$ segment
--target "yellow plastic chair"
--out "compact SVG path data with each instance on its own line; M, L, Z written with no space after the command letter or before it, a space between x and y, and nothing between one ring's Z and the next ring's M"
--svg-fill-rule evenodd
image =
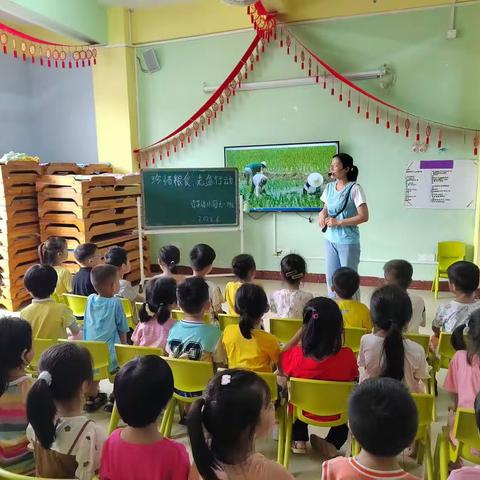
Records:
M438 368L443 368L448 369L451 360L456 352L451 343L451 337L452 337L451 333L441 332L440 334L438 346L439 363Z
M38 477L27 476L13 473L6 470L2 468L0 468L0 480L51 480L53 479L49 479Z
M343 346L350 348L357 355L360 349L360 344L362 336L366 334L367 330L363 328L351 327L344 327L344 339Z
M136 316L135 316L133 307L132 302L128 299L124 298L120 298L124 312L126 316L128 325L132 330L134 330L136 326Z
M37 376L38 372L38 364L41 356L43 352L54 345L58 344L58 340L50 339L44 339L34 338L32 344L34 354L32 360L25 371L33 376Z
M301 327L303 323L302 320L298 319L270 318L270 333L277 337L280 343L284 344L291 340Z
M240 320L240 317L236 315L220 314L218 314L218 319L220 330L223 332L227 326L232 325L238 325Z
M280 465L283 463L285 444L285 427L286 407L286 403L284 402L277 406L275 413L278 424L278 440L277 461ZM278 389L277 378L274 373L262 372L254 372L259 376L265 380L269 387L271 394L271 399L274 404L277 403L278 397Z
M289 400L290 406L286 421L286 429L283 466L288 469L292 438L292 430L294 422L298 419L310 425L321 427L331 427L346 424L348 420L348 400L356 384L353 382L336 382L290 378L290 396ZM326 421L316 420L305 416L305 412L324 417L338 416L338 419Z
M105 379L110 379L109 368L109 352L107 343L99 341L71 340L60 339L59 342L72 342L89 350L92 358L94 374L94 380L99 381Z
M66 293L62 295L64 296L65 302L72 311L75 317L82 320L84 319L87 303L88 297L86 296L77 295L73 294Z
M163 349L159 348L135 346L120 344L116 344L115 349L119 366L122 367L131 360L138 357L148 355L152 355L163 356ZM120 420L120 416L115 402L111 415L108 430L108 434L112 433L118 426Z
M427 480L434 480L434 466L431 448L431 425L433 420L432 416L432 412L434 408L435 400L434 394L421 394L411 393L417 407L418 417L418 429L415 439L417 442L417 463L424 465L424 478Z
M186 315L184 311L177 309L175 309L171 311L172 319L177 320L177 321L185 319ZM211 315L209 312L204 314L204 322L208 324L212 323L211 322Z
M456 447L452 444L449 437L449 427L444 427L437 439L435 451L435 478L441 480L447 480L449 473L448 468L449 462L455 462L460 459L463 459L476 464L480 466L480 457L472 453L472 450L480 450L480 434L476 424L475 413L473 409L464 409L460 408L456 411L453 431L453 435L459 443Z
M166 437L170 437L171 433L175 409L176 406L183 403L192 404L200 397L197 396L191 397L180 395L178 391L184 392L190 394L203 391L213 375L213 363L209 362L170 358L171 357L164 357L171 368L173 374L175 390L173 397L167 406L161 423L160 432Z
M432 289L435 293L435 299L439 298L438 297L439 285L440 279L448 279L447 270L450 265L458 261L464 260L465 256L465 243L454 241L449 241L447 242L439 242L437 248L437 264L435 276L432 285Z
M430 354L429 353L430 336L425 334L414 333L410 333L406 332L408 333L404 333L404 338L408 339L420 345L424 350L426 355Z

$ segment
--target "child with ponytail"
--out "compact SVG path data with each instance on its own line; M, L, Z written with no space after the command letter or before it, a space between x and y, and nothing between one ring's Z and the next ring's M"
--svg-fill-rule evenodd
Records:
M268 459L255 451L255 443L257 439L267 436L274 423L274 409L269 388L264 380L251 371L233 369L220 372L210 381L201 399L193 405L187 419L188 430L194 461L190 473L189 480L218 480L222 479L237 480L293 480L293 476L283 467L274 461ZM208 441L205 437L205 430L208 434Z
M26 435L26 430L28 424L26 410L26 399L33 382L32 377L26 376L25 368L31 361L33 357L32 342L32 329L28 322L11 316L0 319L0 467L14 473L26 475L34 474L35 470L33 455L28 449L28 441Z
M139 312L139 318L140 322L136 327L132 337L134 345L161 348L165 350L169 332L175 322L171 317L171 311L176 305L177 300L176 293L177 284L174 278L157 278L148 282L146 288L146 300L143 304Z
M58 276L57 285L54 294L57 298L62 298L62 294L72 292L72 274L67 268L61 265L68 259L68 254L67 243L65 239L61 237L50 237L48 240L40 244L38 248L39 259L42 265L48 265L54 267Z
M186 277L184 275L178 274L177 267L180 262L180 252L179 248L174 245L168 245L160 247L158 254L158 260L157 260L161 273L155 276L154 278L173 278L179 282L183 281Z
M452 404L450 408L449 423L452 431L454 420L454 412L457 408L474 409L475 398L480 391L480 310L476 310L467 317L467 324L459 326L452 332L452 343L457 351L450 362L443 389L450 393L452 398ZM452 442L454 437L451 434Z
M275 364L277 364L280 352L280 346L276 337L261 328L263 314L268 313L269 307L267 297L262 287L254 284L246 283L238 289L235 299L235 311L240 317L239 325L230 325L225 328L222 340L230 368L240 368L262 372L272 372Z
M98 472L101 452L105 436L101 429L91 420L81 414L84 401L84 396L93 379L92 360L88 350L73 343L63 343L47 349L42 355L39 364L39 377L30 390L27 400L27 414L30 424L27 430L27 435L34 452L36 463L36 475L47 478L73 478L81 480L89 480Z
M336 302L330 298L318 297L309 301L306 305L303 312L303 327L284 348L280 361L279 369L287 376L314 380L351 382L358 380L358 369L355 356L350 348L342 347L343 339L343 321L342 314ZM312 447L325 459L335 457L348 437L348 425L343 425L332 427L325 439L313 434L309 437ZM292 439L292 452L302 454L306 454L306 444L309 439L307 424L298 420L293 424Z
M412 316L412 304L407 292L402 288L392 285L387 285L376 290L372 295L370 309L374 327L374 333L363 335L361 342L358 363L364 369L361 373L360 380L377 377L389 377L404 382L411 392L421 393L425 391L424 380L429 379L429 371L424 350L420 345L402 336L408 326Z

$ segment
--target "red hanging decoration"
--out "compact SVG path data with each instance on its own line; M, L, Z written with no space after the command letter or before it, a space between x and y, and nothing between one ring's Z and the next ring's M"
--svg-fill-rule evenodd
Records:
M184 148L185 136L184 132L180 133L178 137L179 139L181 148Z
M160 144L159 149L159 160L162 161L163 159L163 148Z
M348 96L347 107L350 108L351 108L352 103L351 100L351 90L350 88L348 92Z
M173 138L171 143L172 143L174 149L174 153L178 152L177 151L178 142L178 138L176 137Z
M357 99L357 106L356 111L358 115L361 113L360 97L358 94Z
M370 105L369 106L369 101L367 101L367 106L365 114L365 117L368 121L370 117L369 107Z
M480 142L480 137L478 132L476 132L473 138L474 152L474 156L477 157L478 157L478 149Z
M291 38L290 35L287 34L286 40L287 50L287 55L290 55L291 42Z
M443 130L439 129L438 134L438 138L437 145L438 149L441 149L442 147L442 131Z
M211 124L211 120L213 115L211 110L210 109L205 112L205 115L207 119L207 124L209 125Z
M317 63L316 72L316 83L318 84L320 79L319 72L319 67Z
M204 116L201 116L199 119L199 120L201 127L202 132L205 131L205 125L206 121Z
M305 53L302 49L300 56L301 62L301 69L304 70L305 68Z
M375 124L378 125L380 124L380 113L379 108L377 105L376 111Z
M425 144L428 145L430 144L430 140L431 132L432 130L430 125L427 125L425 132L426 136L425 140Z
M324 73L323 80L323 89L326 89L327 87L327 80L326 73Z
M187 140L188 145L191 141L192 130L189 126L185 131L187 139Z
M311 77L312 75L312 59L310 56L308 62L309 67L308 72L308 76Z
M297 63L298 63L297 47L297 43L295 41L294 46L294 62Z
M389 111L387 110L386 124L386 128L389 129L390 129L391 125L390 126Z
M11 51L14 58L18 58L20 53L21 60L26 61L28 57L33 64L37 63L37 59L39 60L38 64L41 66L45 65L42 46L45 48L47 60L46 65L52 67L52 58L56 68L60 67L65 68L68 60L69 67L71 67L74 54L73 50L79 48L83 53L82 66L85 66L85 60L90 66L92 57L94 65L96 62L96 49L89 45L72 46L43 40L21 32L0 22L0 44L4 54L6 54ZM19 52L17 49L17 44L19 45Z
M420 142L420 126L418 121L417 120L416 127L416 136L415 140L416 142Z
M411 123L408 117L405 121L404 125L405 127L405 134L406 138L409 138L410 134L410 129Z
M339 98L339 102L342 102L343 100L343 85L344 84L340 83L340 89Z
M285 29L281 28L280 39L280 47L283 48L284 46L284 40L283 38L284 34L284 30Z
M399 117L397 113L395 123L395 132L397 135L400 131L399 122Z

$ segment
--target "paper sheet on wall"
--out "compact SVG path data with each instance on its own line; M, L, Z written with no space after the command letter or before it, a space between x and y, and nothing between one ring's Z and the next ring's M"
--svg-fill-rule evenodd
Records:
M406 169L405 180L405 207L410 208L441 209L474 209L476 204L477 184L477 173L478 165L476 160L422 160L411 162Z

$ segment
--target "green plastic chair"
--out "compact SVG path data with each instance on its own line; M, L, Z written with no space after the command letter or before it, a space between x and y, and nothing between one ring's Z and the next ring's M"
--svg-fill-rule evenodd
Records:
M270 320L270 332L283 344L289 342L302 326L303 322L299 319L272 318Z
M38 373L38 364L41 356L44 351L53 346L58 344L58 340L54 339L46 339L34 338L32 344L33 342L33 350L34 352L32 360L26 369L26 372L36 377Z
M237 315L222 314L218 314L218 319L220 330L223 332L227 326L232 325L238 325L241 318Z
M432 285L432 290L435 294L435 299L439 298L438 297L439 285L440 279L448 279L447 270L450 265L458 261L464 260L466 248L464 243L455 241L448 241L444 242L439 242L437 248L437 264L435 276Z
M54 479L48 479L41 477L34 477L17 474L10 472L2 468L0 468L0 480L56 480Z
M351 327L344 327L344 339L343 346L350 348L357 355L360 349L360 344L362 336L366 334L367 330L363 328Z

